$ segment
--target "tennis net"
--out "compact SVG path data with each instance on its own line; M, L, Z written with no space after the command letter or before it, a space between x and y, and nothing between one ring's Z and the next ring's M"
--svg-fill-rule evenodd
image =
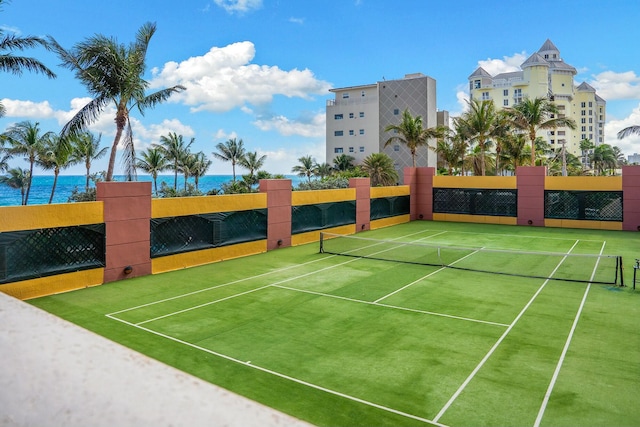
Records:
M520 251L481 248L459 247L429 244L421 242L408 242L392 240L380 240L321 232L320 237L320 252L329 254L450 268L454 269L532 278L624 286L622 256L591 254Z

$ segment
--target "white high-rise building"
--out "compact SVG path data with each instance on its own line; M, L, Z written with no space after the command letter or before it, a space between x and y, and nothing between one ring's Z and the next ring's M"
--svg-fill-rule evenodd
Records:
M560 115L574 119L577 126L576 131L565 127L554 130L539 131L538 136L544 138L554 148L561 148L564 143L567 151L581 158L580 142L588 138L596 147L604 142L604 127L606 116L606 101L596 94L596 90L585 82L578 85L574 84L574 77L577 73L576 69L562 60L559 49L548 39L539 50L522 63L520 71L501 73L493 76L481 67L469 76L470 99L493 100L497 109L501 109L514 106L526 98L548 97L558 106Z
M385 80L372 84L332 89L335 98L327 101L326 112L326 160L330 165L337 156L344 154L354 157L356 165L361 163L364 158L373 153L384 152L392 158L400 177L405 166L412 166L412 157L405 145L395 143L385 148L384 144L393 135L383 130L389 125L401 124L403 110L408 109L413 116L421 116L424 128L434 127L438 125L438 116L446 117L436 111L436 83L434 79L419 73L406 75L403 79ZM417 153L416 166L436 166L436 152L420 146ZM435 141L430 141L430 146L435 147Z

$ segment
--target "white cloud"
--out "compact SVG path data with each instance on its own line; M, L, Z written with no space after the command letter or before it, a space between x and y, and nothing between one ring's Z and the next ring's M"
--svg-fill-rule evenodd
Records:
M526 52L517 53L512 56L504 56L503 59L493 59L489 58L485 60L478 61L478 66L481 67L493 76L501 73L519 71L521 65L527 58Z
M303 23L304 25L304 18L289 17L289 22L302 25Z
M640 153L640 135L635 135L629 136L623 139L617 139L617 133L621 130L627 127L640 125L640 103L626 118L619 120L611 120L605 123L605 143L614 146L618 146L625 155Z
M48 101L36 102L30 101L14 100L5 98L0 101L5 106L5 113L6 117L19 117L25 119L38 119L53 118L55 114L54 110L51 106Z
M328 82L316 79L312 72L307 69L301 70L295 69L288 71L282 70L276 66L250 64L255 55L255 46L250 42L246 41L232 44L221 48L213 46L204 56L192 57L180 63L172 62L166 63L161 71L157 69L152 70L154 77L150 83L152 87L168 87L178 84L184 85L188 90L172 96L171 100L186 103L194 112L204 110L218 112L225 112L248 104L261 105L270 103L275 95L311 99L311 95L318 94L326 95L331 86Z
M617 73L612 71L606 71L593 76L593 80L588 83L595 88L598 94L606 100L625 99L640 99L640 76L637 76L634 71L629 71L621 73Z
M291 120L283 116L277 116L266 119L258 119L252 123L262 131L270 131L275 130L280 134L286 136L296 135L306 137L321 137L325 136L326 117L324 112L315 115L309 118L305 118L297 120Z
M236 13L236 12L241 14L244 13L261 8L262 6L262 0L214 0L215 4L231 14Z
M285 148L281 147L275 150L269 150L265 151L259 150L259 154L263 154L267 156L265 163L264 169L271 173L291 174L291 168L299 163L298 158L309 155L319 163L324 163L326 154L324 139L322 142L312 143L311 144L291 145Z
M235 138L239 138L237 132L233 131L228 133L224 129L220 129L215 133L214 138L216 139L227 140Z

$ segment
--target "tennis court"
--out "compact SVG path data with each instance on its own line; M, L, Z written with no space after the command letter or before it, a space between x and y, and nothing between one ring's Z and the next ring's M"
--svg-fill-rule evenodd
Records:
M491 425L637 425L640 421L638 399L640 372L640 330L636 321L640 312L640 292L621 286L621 258L629 281L639 247L636 233L553 229L415 221L346 238L327 234L321 244L316 243L154 276L143 277L30 301L38 306L132 348L206 380L317 425Z

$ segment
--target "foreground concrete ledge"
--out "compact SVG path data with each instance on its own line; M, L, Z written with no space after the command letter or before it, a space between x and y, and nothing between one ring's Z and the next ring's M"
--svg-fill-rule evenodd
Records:
M0 292L0 352L2 359L0 370L0 426L63 426L67 427L136 426L163 427L196 426L310 426L301 421L199 379L120 345Z

